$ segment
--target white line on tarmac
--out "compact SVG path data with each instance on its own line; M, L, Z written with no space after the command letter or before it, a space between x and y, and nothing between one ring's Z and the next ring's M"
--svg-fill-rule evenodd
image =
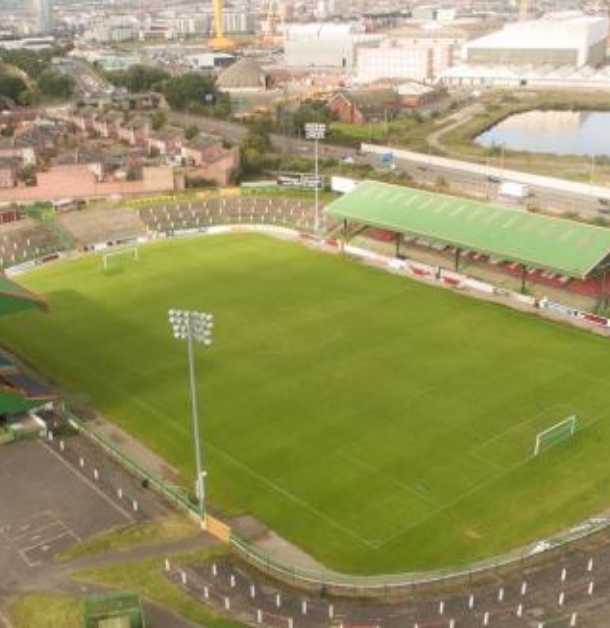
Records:
M45 443L41 443L48 451L77 477L86 484L109 504L131 522L135 522L135 520L129 513L116 503L87 478L83 475L82 475L77 471L57 453Z

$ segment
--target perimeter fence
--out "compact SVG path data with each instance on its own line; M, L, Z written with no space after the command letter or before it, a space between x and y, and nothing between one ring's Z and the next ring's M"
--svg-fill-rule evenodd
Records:
M483 582L517 570L526 571L577 550L590 541L610 540L610 513L604 513L558 534L495 557L463 565L427 571L367 576L344 574L325 569L307 569L280 559L264 551L242 538L227 524L206 513L205 522L207 531L223 542L228 543L233 553L266 575L289 585L322 595L365 598L400 599L425 591L445 589L475 582ZM199 521L197 506L191 502L181 488L169 484L146 469L127 454L119 449L104 435L73 414L68 408L63 408L63 416L74 428L97 445L139 479L146 482L148 486Z
M184 510L190 515L199 519L200 516L196 505L191 502L183 489L168 483L146 469L130 456L115 446L106 436L95 430L82 420L74 415L70 409L64 406L62 413L63 418L76 430L101 448L112 458L118 462L144 484L159 493L171 503Z

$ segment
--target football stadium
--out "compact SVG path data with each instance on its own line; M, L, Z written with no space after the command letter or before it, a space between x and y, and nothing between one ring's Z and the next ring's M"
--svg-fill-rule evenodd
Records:
M214 344L196 348L202 446L210 510L230 523L232 517L248 512L328 567L346 573L398 573L467 563L545 538L607 508L610 495L610 412L605 381L610 362L606 319L597 311L563 305L556 295L579 294L602 306L607 301L606 273L610 257L610 231L589 225L369 181L325 207L326 244L316 243L311 237L289 237L287 227L302 234L312 231L312 204L285 198L179 202L165 200L126 210L122 231L117 231L117 216L97 221L80 212L78 229L63 216L63 228L69 231L82 255L54 255L53 262L31 265L17 282L49 305L45 315L26 309L0 321L3 344L46 376L67 398L85 398L90 405L180 470L183 486L192 491L194 477L186 347L174 340L168 323L168 309L179 308L213 312L215 319ZM489 288L493 272L516 282L516 290ZM586 327L586 330L541 315L547 312ZM471 277L476 267L488 275L489 284ZM260 233L251 224L267 224L268 230Z

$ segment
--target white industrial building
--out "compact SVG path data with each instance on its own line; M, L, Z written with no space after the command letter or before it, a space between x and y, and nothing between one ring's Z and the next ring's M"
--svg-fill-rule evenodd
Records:
M363 25L356 23L310 23L308 24L292 24L287 26L284 43L285 59L285 65L293 67L336 67L350 69L354 67L357 46L374 45L383 38L379 35L365 34Z
M528 65L521 66L515 65L477 65L463 64L448 69L437 79L441 84L452 87L471 88L485 88L502 87L506 88L519 87L529 87L543 89L561 89L610 91L610 65L598 69L587 66L576 68L569 66L556 67L549 65L538 66Z
M580 67L587 65L598 66L605 60L606 41L608 36L608 18L601 16L592 16L577 12L550 13L540 19L508 24L501 30L468 42L465 47L465 60L468 64L491 65L523 65L527 64Z
M395 41L385 41L378 48L362 47L357 49L356 79L358 83L369 83L384 78L411 79L422 82L430 81L452 65L455 54L455 47L451 44L436 44L431 41L424 41L420 43L406 42L398 45Z
M89 30L85 32L83 38L87 41L93 41L103 43L119 42L132 40L137 38L140 27L140 23L136 17L127 15L113 15L105 18L97 23Z

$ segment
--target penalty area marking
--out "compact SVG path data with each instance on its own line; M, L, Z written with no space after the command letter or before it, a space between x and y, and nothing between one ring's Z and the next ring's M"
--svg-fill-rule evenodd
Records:
M289 501L301 507L341 532L354 539L371 549L378 548L380 542L363 537L355 531L337 521L316 508L300 497L281 487L263 476L241 461L222 449L208 442L208 446L235 466L242 469L249 475L279 494ZM96 376L97 381L102 381L108 387L130 399L137 405L145 409L166 422L167 426L185 435L190 435L190 430L181 425L174 422L169 415L165 414L141 399L130 394L114 383ZM117 509L119 507L108 499ZM60 457L59 459L67 465ZM92 486L98 491L97 487Z

